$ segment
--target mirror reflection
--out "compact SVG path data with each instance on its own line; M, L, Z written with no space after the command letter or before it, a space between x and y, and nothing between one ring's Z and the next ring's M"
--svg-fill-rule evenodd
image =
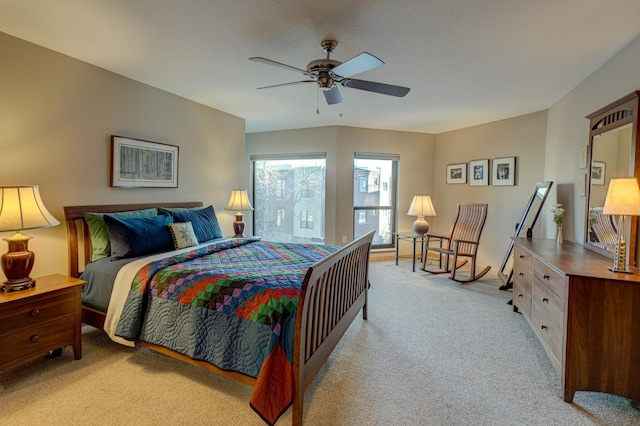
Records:
M612 216L602 214L602 211L611 179L633 176L631 156L632 148L632 123L623 126L592 137L591 168L591 178L589 196L588 224L587 243L612 255L614 254L617 235L617 220Z

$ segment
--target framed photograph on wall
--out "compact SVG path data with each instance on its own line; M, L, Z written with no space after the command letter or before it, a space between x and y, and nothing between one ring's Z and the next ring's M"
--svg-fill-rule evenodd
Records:
M178 156L179 148L176 146L135 139L117 136L111 136L111 187L136 188L178 188Z
M489 185L489 159L484 159L480 160L473 160L469 162L469 186L485 186Z
M492 161L492 186L511 186L515 185L516 163L516 157L506 157L504 158L494 158Z
M463 184L467 183L467 163L461 163L457 164L451 164L446 166L446 184Z
M592 161L591 172L591 183L594 185L604 185L605 183L606 166L605 162L597 161Z

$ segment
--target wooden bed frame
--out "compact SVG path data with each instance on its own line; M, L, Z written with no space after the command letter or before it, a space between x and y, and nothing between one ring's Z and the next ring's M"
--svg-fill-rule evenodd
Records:
M302 286L297 313L294 338L292 425L301 425L303 417L304 393L361 309L363 314L363 319L367 319L367 299L369 254L374 231L366 235L356 240L312 266L307 272ZM69 276L78 277L91 258L91 244L84 216L84 212L110 213L158 207L202 207L202 202L178 202L173 203L73 206L64 207L68 238ZM255 386L256 379L240 373L225 371L207 362L195 360L172 350L137 340L137 344L248 385ZM104 328L105 313L95 309L82 306L82 322L100 329Z

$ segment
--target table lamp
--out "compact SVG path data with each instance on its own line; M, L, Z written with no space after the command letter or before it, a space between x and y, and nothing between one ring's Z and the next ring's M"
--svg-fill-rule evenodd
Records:
M407 214L411 216L418 216L417 220L413 223L412 228L413 232L417 234L423 235L427 233L429 229L429 225L424 216L437 216L432 202L430 196L426 195L416 195L414 197L409 210Z
M2 268L7 280L0 288L3 293L28 289L35 286L35 280L29 277L34 264L35 256L33 252L28 249L28 241L33 237L22 235L19 231L59 225L59 221L48 212L41 199L38 185L28 186L0 187L0 232L15 231L15 235L3 239L8 242L9 251L2 255Z
M640 190L636 178L625 178L621 179L611 179L602 213L608 215L620 215L618 224L617 237L614 260L614 266L609 268L613 272L634 273L628 269L627 254L627 250L625 238L626 229L625 216L640 216Z
M247 193L246 189L233 189L228 203L225 208L227 210L233 210L237 211L233 225L235 235L234 238L245 237L244 232L245 223L243 220L243 215L242 211L251 211L253 208L248 199Z

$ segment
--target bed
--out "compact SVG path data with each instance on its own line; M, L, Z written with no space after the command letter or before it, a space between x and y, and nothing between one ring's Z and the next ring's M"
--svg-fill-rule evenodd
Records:
M274 424L291 405L293 425L302 425L305 391L359 312L367 319L368 267L373 231L343 247L272 243L255 238L237 239L219 238L175 251L123 257L124 264L118 272L111 291L109 309L83 299L82 317L84 323L115 334L115 338L125 340L254 387L250 405L267 424ZM94 260L94 246L99 246L87 221L97 214L108 222L110 234L114 224L133 222L138 219L121 219L114 221L113 216L161 208L178 223L182 211L205 211L201 202L72 206L64 207L68 235L69 275L77 277L101 262L112 269L117 262L107 265L109 259ZM233 282L234 292L219 297L215 304L209 300L211 291L203 293L202 284ZM240 303L234 298L241 292L272 295L247 314L248 301ZM191 318L194 322L176 337L176 329L169 324L165 335L163 323L175 314L180 321L170 320L173 324L182 322L182 318ZM204 296L205 302L193 302L204 297L192 297L190 303L179 303L188 291ZM262 354L247 356L247 345L258 345ZM224 334L224 346L219 340L205 337L219 332ZM220 346L236 348L220 356ZM236 312L236 317L222 317L227 311ZM249 336L251 343L246 343L241 336ZM122 313L112 314L119 305ZM199 339L194 350L192 338ZM224 268L218 272L209 271L219 267ZM194 287L178 290L188 284ZM230 265L237 260L241 266ZM278 269L274 273L271 263ZM205 323L208 330L201 331Z

